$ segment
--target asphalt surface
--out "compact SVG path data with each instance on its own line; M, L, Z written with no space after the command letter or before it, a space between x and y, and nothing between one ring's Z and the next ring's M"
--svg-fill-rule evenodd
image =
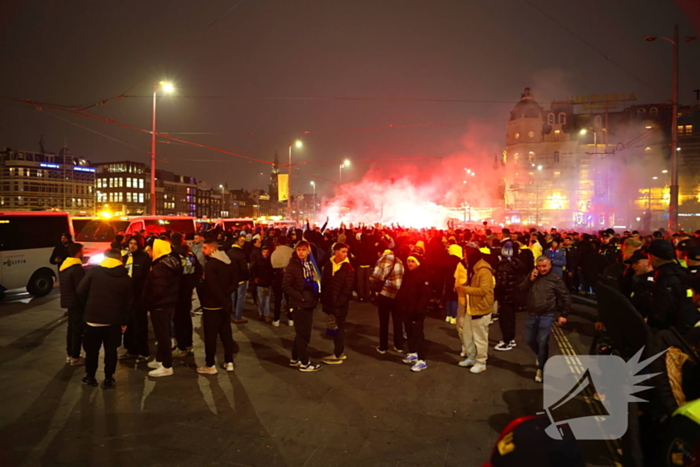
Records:
M116 389L89 388L80 384L85 368L65 365L65 322L56 289L49 296L37 299L24 295L7 296L0 304L0 443L3 465L143 465L346 466L481 466L488 460L499 433L513 418L542 412L542 385L534 383L534 355L527 347L522 336L524 315L518 314L518 347L510 352L489 351L488 371L475 375L458 366L460 345L455 328L434 316L426 320L428 347L428 370L413 374L394 351L381 356L375 351L378 341L378 322L374 306L353 302L348 321L346 360L343 365L325 366L317 373L302 373L288 366L294 331L284 323L278 328L252 319L247 325L233 325L236 344L235 372L206 376L196 374L195 368L203 364L204 356L200 317L195 315L195 355L174 361L175 376L149 379L146 364L118 364ZM561 329L574 351L587 354L595 333L592 322L594 308L577 302L569 323ZM325 334L325 315L316 311L311 347L312 360L318 360L332 351L332 342ZM614 466L612 448L602 441L582 441L588 466ZM497 323L489 327L492 347L501 338ZM551 354L560 353L559 340L550 340ZM258 315L247 302L245 315L250 319ZM220 343L218 363L223 355Z

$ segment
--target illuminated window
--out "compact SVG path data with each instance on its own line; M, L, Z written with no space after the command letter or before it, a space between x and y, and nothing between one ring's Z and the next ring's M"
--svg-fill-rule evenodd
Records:
M123 187L123 183L124 179L120 177L118 180L119 184L118 186L121 187Z
M548 116L547 123L551 125L555 123L555 119L554 114L551 114L551 112Z
M129 192L127 192L126 195L126 202L131 202L132 198L131 197L132 194Z
M677 131L679 135L683 135L684 133L684 126L682 125L678 125L677 127Z
M145 180L141 179L139 181L139 188L143 189L144 187L144 181Z
M554 133L558 135L559 133L560 135L560 130L555 130Z
M145 194L141 193L139 195L139 202L142 203L144 202L144 195Z
M533 131L531 131L528 133L528 137L530 138L534 138L535 134Z
M691 135L693 130L693 125L685 125L685 134L687 135Z
M131 180L133 179L129 178L126 178L126 187L131 188Z
M114 178L110 178L109 181L109 187L114 187Z
M554 177L560 177L560 172L554 172Z

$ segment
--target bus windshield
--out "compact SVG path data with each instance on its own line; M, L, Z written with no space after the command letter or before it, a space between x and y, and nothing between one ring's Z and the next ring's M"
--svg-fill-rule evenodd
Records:
M76 237L77 242L111 242L115 240L115 238L119 231L125 231L129 224L129 220L93 220L88 223L80 232Z
M181 232L185 234L185 238L189 239L193 238L195 231L195 223L193 219L161 219L157 220L145 220L145 229L148 235L152 232L156 234L160 234L168 231L175 232Z

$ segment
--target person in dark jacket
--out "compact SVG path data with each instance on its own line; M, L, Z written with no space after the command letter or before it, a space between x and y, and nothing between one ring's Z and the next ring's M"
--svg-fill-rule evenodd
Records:
M141 245L145 243L140 241L138 237L132 237L128 243L128 253L122 258L128 273L131 278L133 299L131 312L129 316L131 321L127 325L123 340L126 353L120 357L120 361L135 358L137 363L147 362L150 356L150 351L148 343L148 315L142 304L144 285L151 267L151 257L143 251Z
M100 348L104 346L104 370L105 378L101 387L106 389L114 387L115 381L113 377L116 369L118 347L121 341L121 334L125 331L129 312L133 298L132 293L131 280L121 260L121 254L119 250L112 249L105 253L105 259L97 266L89 270L78 285L77 294L79 298L85 305L84 322L86 323L83 341L86 354L86 377L81 381L88 386L98 386L95 377L98 366L98 359Z
M227 254L231 260L233 269L238 281L238 286L232 297L232 301L234 313L233 323L244 324L249 321L243 317L243 310L249 277L248 260L245 252L246 238L245 233L243 232L237 236L236 240L232 247L228 250Z
M261 256L257 257L251 268L250 282L257 294L257 304L259 316L259 320L271 323L273 318L270 315L270 306L271 288L274 277L274 271L270 260L271 252L270 247L262 247Z
M349 303L353 293L355 278L355 272L348 258L349 245L338 242L333 247L333 255L325 265L323 269L321 283L321 302L323 311L327 314L328 329L333 329L334 345L334 353L325 357L321 360L327 364L342 364L347 357L344 353L346 320L348 315Z
M536 261L536 267L523 281L519 286L520 290L528 292L526 307L527 314L525 336L527 343L537 356L535 382L542 383L542 371L548 356L548 347L549 339L556 312L560 312L560 316L557 321L560 326L567 322L567 317L571 304L571 297L569 292L560 276L552 272L551 260L545 256L540 256Z
M207 258L204 268L204 277L198 291L202 308L202 323L205 345L205 365L196 369L199 374L217 374L215 361L217 342L217 335L221 340L224 350L224 368L228 371L234 371L233 355L234 345L230 321L231 294L237 288L237 283L230 259L226 254L218 249L218 241L214 238L209 238L203 242L202 251Z
M520 258L519 246L515 242L508 241L501 248L501 259L495 269L495 277L496 283L494 291L494 298L498 302L499 320L499 325L502 335L502 340L493 348L498 351L510 351L516 347L515 337L516 331L516 314L521 302L521 298L518 292L518 286L528 271Z
M152 255L152 268L146 280L143 296L144 308L151 313L151 319L157 343L157 352L156 359L148 364L153 370L149 372L149 376L156 377L173 375L170 331L175 307L178 301L180 283L183 270L181 259L177 254L172 252L170 243L160 239L156 239L153 244Z
M409 352L403 360L404 363L412 364L411 371L419 372L427 368L426 357L426 348L424 334L424 322L431 296L430 276L427 270L423 267L415 256L408 256L406 263L406 270L404 274L401 287L396 297L396 305L404 319L404 324L408 342Z
M81 356L82 337L84 329L83 318L84 309L82 304L78 298L77 291L78 286L85 274L82 264L83 252L83 245L78 243L71 243L67 248L68 257L64 260L59 269L59 278L61 298L60 299L60 306L67 309L68 322L67 331L67 358L66 362L74 366L82 365L86 362Z
M377 257L376 237L366 230L361 236L357 251L355 253L357 260L356 279L356 283L358 298L360 302L370 302L372 295L370 280Z
M640 250L636 250L624 263L627 264L634 273L629 292L625 294L633 305L643 318L647 318L650 314L651 294L654 287L654 271L647 255Z
M55 247L50 258L50 263L56 265L61 265L65 259L69 256L67 249L69 245L73 243L72 236L70 233L62 233L61 240L60 244Z
M177 348L172 351L172 356L176 358L181 358L192 354L193 340L193 328L191 315L192 305L192 297L194 289L201 280L203 268L195 255L185 243L182 234L176 232L171 235L171 242L173 252L179 255L182 264L183 270L180 281L179 290L179 296L174 311L173 321L175 338L177 342Z
M297 367L303 372L314 372L320 370L320 365L310 362L307 351L311 336L313 320L313 312L318 302L319 291L318 276L314 266L309 257L311 249L309 243L302 240L297 243L294 254L285 270L282 285L283 292L287 295L290 308L294 316L296 337L294 342L290 366Z
M652 288L647 321L650 327L661 330L673 326L682 336L699 321L698 311L692 301L691 282L691 275L675 261L675 252L671 243L661 239L657 239L651 242L647 251L651 263L654 268L654 287Z

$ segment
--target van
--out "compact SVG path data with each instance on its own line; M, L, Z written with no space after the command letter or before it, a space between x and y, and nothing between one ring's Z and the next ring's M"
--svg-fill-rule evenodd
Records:
M195 218L183 216L143 216L132 218L126 231L126 236L128 236L145 229L147 237L151 232L157 236L168 231L175 232L183 232L186 240L193 240L196 229Z
M255 222L252 218L224 218L216 221L215 225L215 229L219 229L223 231L234 231L241 230L246 227L253 229Z
M24 289L35 297L41 297L46 295L51 291L58 276L58 267L50 263L51 256L55 247L60 243L61 236L65 233L74 234L70 214L62 212L18 212L0 212L0 292Z
M98 264L104 257L103 253L110 248L110 245L121 231L122 235L129 225L129 218L96 218L87 223L80 232L75 235L75 242L83 244L85 261L90 265Z

